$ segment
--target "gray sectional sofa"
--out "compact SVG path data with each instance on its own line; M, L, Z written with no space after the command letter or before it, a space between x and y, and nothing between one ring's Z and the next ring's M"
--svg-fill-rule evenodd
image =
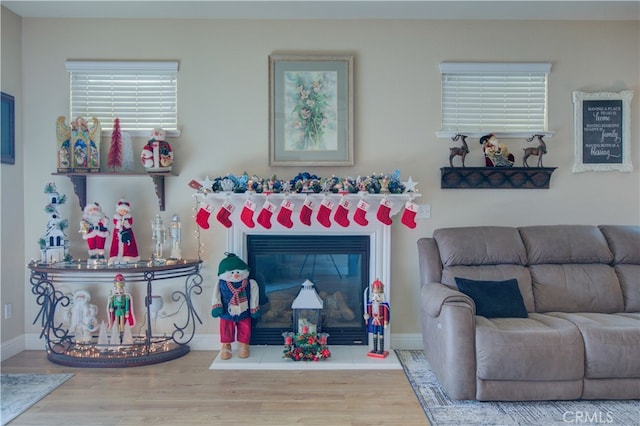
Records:
M640 226L551 225L522 227L466 227L437 229L431 238L422 238L418 242L421 287L422 327L425 355L444 390L451 399L504 400L640 399Z

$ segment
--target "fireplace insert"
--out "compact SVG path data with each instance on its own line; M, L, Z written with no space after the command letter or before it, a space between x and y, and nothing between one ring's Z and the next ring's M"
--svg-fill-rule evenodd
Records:
M262 316L259 320L253 322L251 344L283 345L282 332L294 331L292 304L306 279L311 281L323 302L321 331L329 333L329 345L367 345L368 339L363 313L365 304L364 293L369 284L370 236L336 235L327 236L317 235L247 235L247 260L252 278L256 280L260 288L260 301Z

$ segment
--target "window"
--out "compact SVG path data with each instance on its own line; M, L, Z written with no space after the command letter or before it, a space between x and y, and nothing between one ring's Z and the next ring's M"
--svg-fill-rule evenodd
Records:
M133 136L148 136L153 128L163 128L169 136L179 136L177 122L177 81L178 61L155 62L69 61L64 64L70 73L70 118L81 116L85 118L97 117L103 130L111 130L116 117L120 119L121 130L129 132Z
M500 133L504 136L518 137L535 133L545 133L547 129L547 77L551 68L550 63L440 63L442 86L442 120L440 136L450 136L460 132L481 134L490 133Z

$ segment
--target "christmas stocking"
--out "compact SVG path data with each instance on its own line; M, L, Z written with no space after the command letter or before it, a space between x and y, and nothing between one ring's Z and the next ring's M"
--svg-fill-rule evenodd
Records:
M392 225L392 220L390 216L392 206L393 206L392 202L386 198L383 198L381 201L377 211L377 219L382 223L386 225Z
M311 225L311 218L313 209L313 205L312 200L307 197L305 200L301 209L300 216L300 222L306 225L309 226Z
M198 210L197 214L196 215L196 223L203 229L209 229L210 226L208 222L209 218L211 214L210 206L206 204L203 208L202 205Z
M369 222L366 218L367 212L370 206L366 201L360 200L356 206L356 210L354 216L354 221L362 226L367 226Z
M275 209L275 205L267 200L266 199L259 214L257 220L260 225L267 229L271 229L271 218L273 213Z
M414 203L410 201L407 201L401 218L401 222L408 227L412 229L416 228L415 218L418 210L418 206Z
M287 228L293 228L293 223L291 219L292 213L295 205L285 198L281 204L280 209L278 213L277 218L278 223L279 223Z
M249 228L254 228L255 224L253 220L253 215L255 211L256 207L255 203L248 199L244 203L241 213L240 217L242 222Z
M333 203L328 198L324 198L319 208L317 215L317 219L319 223L325 227L329 228L331 225L330 215L333 207Z
M230 219L230 216L233 211L233 205L229 201L225 200L220 209L216 217L219 222L226 227L229 228L233 225Z
M350 222L348 218L349 208L351 204L348 200L343 197L342 196L335 211L334 215L334 219L340 226L344 227L348 227Z

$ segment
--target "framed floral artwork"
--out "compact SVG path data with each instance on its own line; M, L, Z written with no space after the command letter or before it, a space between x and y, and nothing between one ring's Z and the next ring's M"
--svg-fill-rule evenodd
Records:
M354 164L353 149L353 56L345 55L269 55L270 166L350 166Z

